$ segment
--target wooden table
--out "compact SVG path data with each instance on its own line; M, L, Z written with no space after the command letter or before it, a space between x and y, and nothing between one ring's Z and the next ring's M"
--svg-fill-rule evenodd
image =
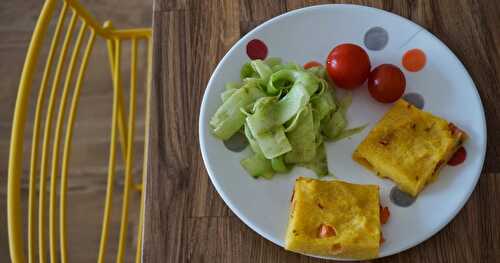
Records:
M211 73L226 51L242 36L254 27L273 17L293 9L326 2L310 0L154 0L154 61L150 147L149 172L146 191L146 214L144 234L144 262L324 262L319 260L286 251L261 237L241 222L227 207L211 185L203 164L198 144L198 114L203 93ZM351 1L391 11L414 21L436 35L459 57L471 74L478 88L485 107L489 131L487 157L479 183L467 204L450 224L429 240L400 254L378 260L378 262L498 262L500 255L500 1L491 0L397 1Z

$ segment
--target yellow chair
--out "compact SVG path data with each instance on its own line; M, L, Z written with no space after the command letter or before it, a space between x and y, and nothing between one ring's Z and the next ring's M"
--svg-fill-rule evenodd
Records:
M68 165L71 152L72 134L83 80L96 37L100 37L106 40L110 67L113 83L113 97L111 134L109 144L109 153L107 186L98 258L98 262L104 262L110 217L110 209L113 196L113 183L115 179L116 139L120 140L125 165L123 197L120 228L116 261L123 263L127 228L130 191L134 189L141 191L137 249L135 253L136 263L141 261L141 243L144 208L144 196L142 192L146 169L143 165L142 184L134 185L132 181L132 164L134 157L134 134L136 107L137 57L137 45L143 40L147 45L147 74L145 124L145 139L143 163L147 162L148 142L149 102L151 77L151 29L147 28L140 29L114 30L109 21L102 25L95 20L77 0L46 0L36 25L28 50L19 86L13 121L9 160L7 206L10 255L13 262L35 262L38 253L38 262L46 262L48 258L46 253L45 230L47 226L46 217L48 212L49 253L50 262L67 262L66 200L68 179ZM25 247L23 233L23 216L21 206L21 179L23 164L24 133L32 84L44 39L48 33L49 24L53 19L57 21L44 67L36 102L30 158L28 204L27 251ZM124 41L130 41L131 48L130 61L130 90L128 112L128 120L125 121L120 69L122 45ZM57 115L55 111L60 87L62 87ZM42 125L43 112L46 112L42 138ZM36 198L38 193L38 213L35 212ZM77 37L73 47L70 43L73 37ZM72 90L72 95L68 112L67 105ZM60 180L59 194L56 193L58 180ZM48 209L46 191L49 184ZM80 25L77 35L74 30L78 23ZM57 220L56 211L60 212ZM62 31L66 32L62 39ZM62 142L62 156L60 154ZM38 235L34 234L38 228Z

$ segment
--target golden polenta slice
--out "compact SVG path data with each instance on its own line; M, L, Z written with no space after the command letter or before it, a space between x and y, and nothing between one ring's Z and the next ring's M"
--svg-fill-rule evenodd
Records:
M374 127L353 153L353 159L367 168L375 172L378 176L389 178L395 182L401 190L415 196L423 190L424 186L433 181L438 175L440 170L462 144L468 136L454 125L443 119L418 109L404 100L400 99L394 105Z
M375 185L360 185L339 181L325 181L300 177L296 180L292 199L291 208L285 243L285 249L306 254L325 256L332 256L359 259L367 259L377 257L379 251L381 232L379 198L379 188Z

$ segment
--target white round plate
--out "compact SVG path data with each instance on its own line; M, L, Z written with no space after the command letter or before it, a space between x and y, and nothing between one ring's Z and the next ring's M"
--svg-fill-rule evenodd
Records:
M378 178L360 166L351 159L352 152L390 105L384 105L373 100L367 91L366 85L353 91L353 103L348 112L348 118L352 127L368 123L369 127L360 134L338 142L326 144L329 168L338 179L361 184L376 184L380 186L381 203L391 210L391 219L382 229L386 241L381 247L379 257L395 254L423 242L449 223L467 201L479 178L484 161L486 146L486 128L483 107L474 83L462 64L450 50L437 38L417 24L391 13L381 10L357 5L322 5L297 10L281 15L262 24L247 34L232 47L217 66L207 86L201 107L199 122L200 146L205 165L213 185L226 203L239 218L260 235L280 246L284 246L284 238L287 225L291 193L295 179L300 175L315 177L310 170L295 167L289 174L276 176L271 180L255 180L240 167L240 160L250 153L249 149L236 153L229 150L210 133L209 121L221 103L220 96L226 82L239 80L239 71L242 65L249 60L246 51L246 44L253 39L259 39L267 45L269 57L276 57L302 64L311 60L324 61L329 51L336 45L347 42L354 43L364 47L364 35L370 28L381 27L388 33L389 41L383 50L371 51L367 49L373 68L381 63L391 63L399 66L404 72L407 82L406 93L419 93L425 100L424 110L445 118L466 131L471 138L465 143L467 158L463 164L456 166L445 166L437 181L427 186L411 206L405 208L397 206L390 201L389 194L394 182ZM405 52L415 47L426 53L427 63L422 70L414 73L402 69L401 58Z

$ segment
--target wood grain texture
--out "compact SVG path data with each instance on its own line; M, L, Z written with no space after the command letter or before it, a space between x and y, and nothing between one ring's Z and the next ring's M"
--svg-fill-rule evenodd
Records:
M425 1L359 1L269 0L252 1L248 0L210 0L206 1L184 0L156 0L154 7L154 57L151 135L149 169L146 196L146 224L144 232L144 262L328 262L288 252L261 237L245 225L227 208L211 184L203 165L198 144L198 113L203 93L211 73L224 54L238 39L259 24L275 16L294 9L311 5L329 3L351 3L367 5L388 10L418 23L436 35L453 50L469 71L479 90L486 112L489 131L488 138L487 160L478 184L470 199L454 220L438 234L414 248L393 256L373 261L383 262L496 262L500 255L500 225L498 221L500 214L500 143L500 50L500 1L463 0Z

